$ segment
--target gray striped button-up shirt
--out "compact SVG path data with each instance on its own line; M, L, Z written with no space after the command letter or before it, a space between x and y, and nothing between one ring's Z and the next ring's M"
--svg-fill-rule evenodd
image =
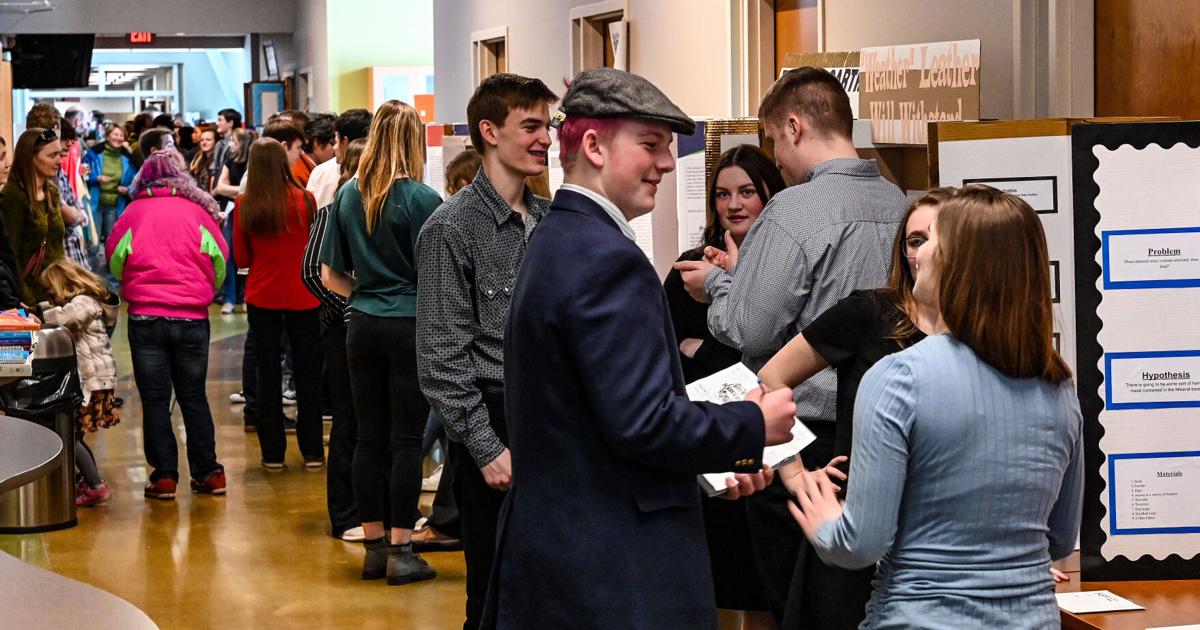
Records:
M537 223L549 209L549 201L525 190L524 202L528 211L525 220L505 202L481 169L473 181L442 204L424 224L417 243L418 265L417 330L418 371L422 391L438 414L450 439L463 443L481 468L497 457L505 447L491 427L480 389L481 384L503 385L503 333L511 296L528 241Z
M881 176L875 161L841 157L818 164L804 183L785 189L773 197L747 235L740 250L737 266L732 274L715 268L705 279L705 291L711 302L708 315L709 329L718 340L743 352L743 363L757 371L791 339L820 315L854 290L882 287L886 282L892 245L908 202L903 191ZM797 418L806 421L834 421L836 405L836 376L827 368L796 388Z

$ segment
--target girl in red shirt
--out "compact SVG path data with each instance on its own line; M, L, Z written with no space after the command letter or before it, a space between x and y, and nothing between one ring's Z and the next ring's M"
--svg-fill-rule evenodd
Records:
M320 398L319 303L303 284L301 274L302 260L315 207L315 199L297 183L291 172L284 146L272 138L261 138L250 147L245 193L237 198L235 207L234 248L236 261L249 269L245 294L250 332L255 337L258 402L258 433L263 467L271 471L283 470L286 448L281 397L281 336L286 333L292 351L298 401L297 422L297 439L306 469L318 469L325 466L321 427Z

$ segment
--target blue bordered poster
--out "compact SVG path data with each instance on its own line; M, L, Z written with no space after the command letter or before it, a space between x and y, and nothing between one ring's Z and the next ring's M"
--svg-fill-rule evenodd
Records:
M1085 423L1085 494L1081 541L1081 569L1083 580L1200 579L1200 212L1200 123L1080 124L1072 130L1072 178L1075 215L1075 275L1078 390Z

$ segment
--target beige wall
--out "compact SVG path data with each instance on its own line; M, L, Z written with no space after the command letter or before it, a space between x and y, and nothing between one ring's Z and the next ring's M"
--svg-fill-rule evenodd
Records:
M986 118L1014 118L1013 78L1014 74L1014 33L1013 2L1006 0L824 0L825 49L829 51L854 51L864 47L968 39L981 39L981 117Z
M293 46L295 53L295 62L285 70L293 71L311 67L313 99L310 107L311 111L321 112L330 110L330 81L329 72L326 6L328 0L296 0L296 22L297 28L293 36Z
M436 115L441 122L463 122L472 87L470 33L505 26L509 29L508 59L511 72L539 78L561 95L565 90L562 83L570 74L570 9L589 4L596 0L438 0L434 3ZM726 0L628 0L630 70L654 82L689 115L697 118L729 115L730 91ZM660 186L658 207L653 216L656 247L655 266L664 277L678 254L676 250L675 184L673 175L668 175Z

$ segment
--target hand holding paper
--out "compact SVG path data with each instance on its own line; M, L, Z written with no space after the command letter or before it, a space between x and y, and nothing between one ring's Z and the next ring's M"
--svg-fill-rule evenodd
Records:
M768 447L785 444L793 440L792 429L796 422L794 418L795 406L791 391L781 389L766 394L762 388L756 387L747 394L746 400L753 402L759 406L764 418L765 428L765 442Z
M764 411L764 416L767 426L766 436L768 445L763 452L761 463L773 468L792 458L816 438L802 423L794 419L794 404L791 397L791 391L784 389L765 394L758 384L757 376L745 366L739 363L708 377L695 381L687 386L687 393L690 400L711 402L721 404L747 399L756 401ZM710 497L728 492L727 479L737 479L733 473L711 473L700 476L700 483Z

